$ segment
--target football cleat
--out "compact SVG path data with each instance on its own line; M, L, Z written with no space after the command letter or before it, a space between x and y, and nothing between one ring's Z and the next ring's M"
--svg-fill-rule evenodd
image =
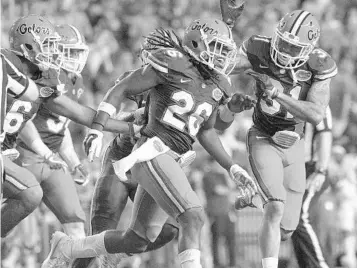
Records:
M71 260L70 258L63 253L69 253L70 251L70 246L71 238L65 234L61 232L58 231L53 234L50 244L51 242L51 247L50 252L48 256L44 261L42 264L41 268L68 268L70 264Z

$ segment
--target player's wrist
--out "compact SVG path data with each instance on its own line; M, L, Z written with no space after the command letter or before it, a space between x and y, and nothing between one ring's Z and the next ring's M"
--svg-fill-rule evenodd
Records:
M45 159L51 158L49 157L53 155L53 152L45 145L41 139L35 139L31 144L31 149L35 151L38 154Z
M280 93L279 89L275 87L273 87L269 92L269 97L272 99L274 99L278 97Z
M97 111L101 111L106 113L111 117L116 114L116 109L112 104L102 101L99 105Z

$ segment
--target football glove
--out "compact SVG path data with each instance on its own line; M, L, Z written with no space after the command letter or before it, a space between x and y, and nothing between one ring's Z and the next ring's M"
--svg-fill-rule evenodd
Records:
M3 150L2 155L5 156L12 161L15 161L20 155L20 153L14 148L11 149Z
M271 80L268 75L259 73L254 71L250 69L245 73L251 76L257 81L259 88L263 90L267 95L269 97L272 99L276 98L279 94L280 93L278 89L274 87L274 86L271 81Z
M257 186L255 182L243 168L236 164L235 164L230 167L229 173L232 179L238 188L239 187L246 187L251 186L249 187L253 190L254 194L257 192Z
M85 152L87 155L90 162L93 162L94 158L95 157L99 157L101 152L102 146L103 133L95 129L90 129L87 135L84 140L84 148Z
M51 153L45 156L44 157L44 161L49 165L50 169L56 170L61 169L66 170L64 169L68 168L67 164L58 156L55 153L51 152Z
M73 177L76 184L84 186L89 182L89 174L85 167L84 168L83 164L78 164L71 173Z
M228 109L232 112L237 113L241 112L245 110L248 110L252 108L256 105L256 100L251 97L248 95L244 95L240 93L235 93L227 104Z
M237 5L236 0L220 0L220 7L222 16L222 20L231 28L233 28L237 20L240 16L244 9L244 1L239 5Z

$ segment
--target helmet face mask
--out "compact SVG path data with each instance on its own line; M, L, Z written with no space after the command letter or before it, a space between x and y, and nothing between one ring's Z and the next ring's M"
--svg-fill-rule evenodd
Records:
M237 54L237 48L232 36L231 30L229 28L224 22L216 19L203 19L192 22L185 31L183 42L185 48L194 58L208 66L210 68L226 76L230 74L235 67Z
M80 74L86 64L89 53L89 49L85 42L84 38L77 29L73 26L64 24L56 27L56 29L62 39L58 43L58 48L60 55L56 60L56 64L61 68L68 71L73 73Z
M320 29L317 20L307 11L296 10L284 16L279 23L271 42L271 47L270 51L271 57L275 64L281 68L288 69L293 69L303 66L309 58L310 53L312 52L318 40L320 33Z
M55 62L55 61L59 54L58 47L58 41L62 38L55 32L54 27L48 20L41 16L33 15L28 15L17 20L10 29L10 48L16 53L23 56L31 62L37 65L42 70L47 70L50 68L59 69Z

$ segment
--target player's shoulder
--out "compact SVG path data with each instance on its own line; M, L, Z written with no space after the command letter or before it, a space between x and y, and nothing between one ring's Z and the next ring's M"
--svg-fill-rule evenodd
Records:
M16 68L18 71L23 72L23 66L21 61L19 57L12 51L8 49L1 48L0 52L1 54L1 56L4 60L6 64L12 68Z
M252 54L258 56L262 55L267 52L269 52L271 40L271 38L266 36L258 35L253 35L247 39L242 43L241 47L241 51L245 54Z
M149 53L147 57L147 62L156 70L166 74L171 71L182 72L186 72L192 65L188 57L177 49L173 48L159 48Z
M337 74L338 70L336 62L333 59L328 53L323 50L319 48L315 48L312 52L309 57L307 64L312 72L316 80L324 80L333 77Z

